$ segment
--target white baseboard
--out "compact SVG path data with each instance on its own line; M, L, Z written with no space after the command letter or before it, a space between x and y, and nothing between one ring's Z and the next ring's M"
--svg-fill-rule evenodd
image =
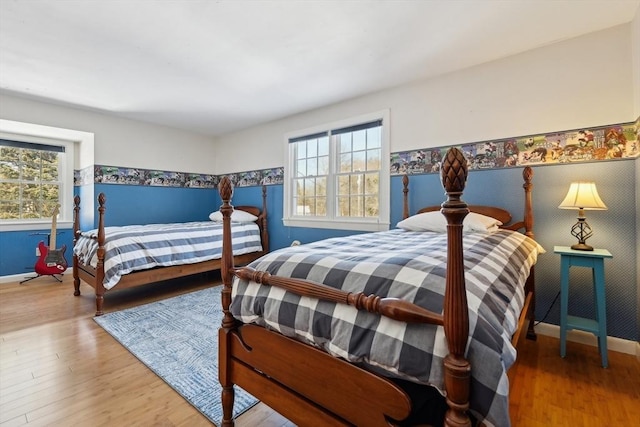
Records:
M24 280L30 277L33 277L37 274L33 272L25 272L27 273L20 274L1 276L0 277L0 284L4 283L15 282L19 282ZM73 272L69 269L68 269L61 275L70 274Z
M640 343L634 341L608 336L607 339L607 349L613 351L634 355L640 360ZM573 342L594 346L597 346L597 340L594 334L585 331L577 330L571 330L567 332L567 340ZM535 328L536 332L542 335L558 338L560 337L560 326L546 323L540 323Z

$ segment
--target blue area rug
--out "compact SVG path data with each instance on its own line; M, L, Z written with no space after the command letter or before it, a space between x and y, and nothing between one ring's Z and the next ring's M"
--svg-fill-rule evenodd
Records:
M221 285L164 300L95 317L95 321L212 422L219 426L222 418L221 389L218 379L218 331L222 318L222 312L220 299ZM234 416L239 415L257 403L257 399L236 386Z

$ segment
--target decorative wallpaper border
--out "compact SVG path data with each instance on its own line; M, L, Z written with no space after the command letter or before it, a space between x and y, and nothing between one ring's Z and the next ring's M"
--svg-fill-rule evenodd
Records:
M502 139L461 144L455 146L462 150L467 159L470 170L482 170L534 165L542 165L597 161L627 158L635 158L640 156L640 116L635 122L597 127ZM395 153L391 154L390 169L391 175L438 173L442 156L450 146L442 146Z
M205 189L216 188L223 175L214 175L180 172L164 171L101 165L95 165L79 170L74 170L74 186L91 185L95 183L125 185L152 186L187 188L201 188ZM258 186L264 184L268 185L283 184L284 180L284 167L227 174L236 187Z
M640 156L640 116L635 122L493 140L456 145L466 155L470 170L482 170L534 165L545 165L636 158ZM223 175L213 175L181 172L163 171L100 165L97 165L74 171L74 185L79 186L97 183L110 184L194 188L216 188ZM390 153L390 175L438 173L442 156L450 146L440 146L409 151ZM245 187L265 185L282 185L284 181L284 167L274 168L226 174L236 187Z

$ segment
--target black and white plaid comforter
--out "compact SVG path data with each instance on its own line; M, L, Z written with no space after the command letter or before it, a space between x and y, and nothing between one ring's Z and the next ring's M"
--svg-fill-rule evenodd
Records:
M361 364L381 373L435 386L440 390L444 389L443 360L448 351L443 328L434 325L406 324L340 304L334 304L292 294L275 287L263 286L235 278L231 313L242 322L262 325L321 348L333 355ZM447 233L413 232L397 230L341 237L275 251L249 264L255 269L267 271L274 275L312 280L349 291L408 300L437 313L442 313L445 286ZM488 424L501 427L510 425L508 401L509 384L506 372L515 360L516 352L510 341L524 302L524 282L539 253L545 252L536 242L520 233L503 230L491 234L474 233L464 234L464 260L470 323L470 337L466 352L472 366L471 408L474 415Z
M105 227L105 277L103 283L106 289L112 289L123 275L135 271L149 269L155 267L197 263L203 261L222 258L222 224L210 221L198 222L163 224L136 225L117 227ZM259 226L254 223L233 223L232 228L233 251L236 256L262 250ZM74 247L74 254L79 256L79 260L86 265L97 266L97 253L98 245L96 240L97 230L84 231Z

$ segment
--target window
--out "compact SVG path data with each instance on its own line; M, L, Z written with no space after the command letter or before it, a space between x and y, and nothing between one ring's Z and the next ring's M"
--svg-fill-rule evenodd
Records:
M29 141L25 141L9 139L0 139L0 220L4 225L19 223L25 224L50 222L55 208L60 205L60 217L66 219L70 217L70 207L66 206L70 200L68 193L72 194L73 178L73 144L61 141L49 141L42 138L35 138Z
M286 139L288 162L285 172L284 223L288 226L360 230L367 231L387 230L389 226L389 174L387 162L389 155L388 131L384 124L388 122L388 111L324 126L319 129L298 132Z

